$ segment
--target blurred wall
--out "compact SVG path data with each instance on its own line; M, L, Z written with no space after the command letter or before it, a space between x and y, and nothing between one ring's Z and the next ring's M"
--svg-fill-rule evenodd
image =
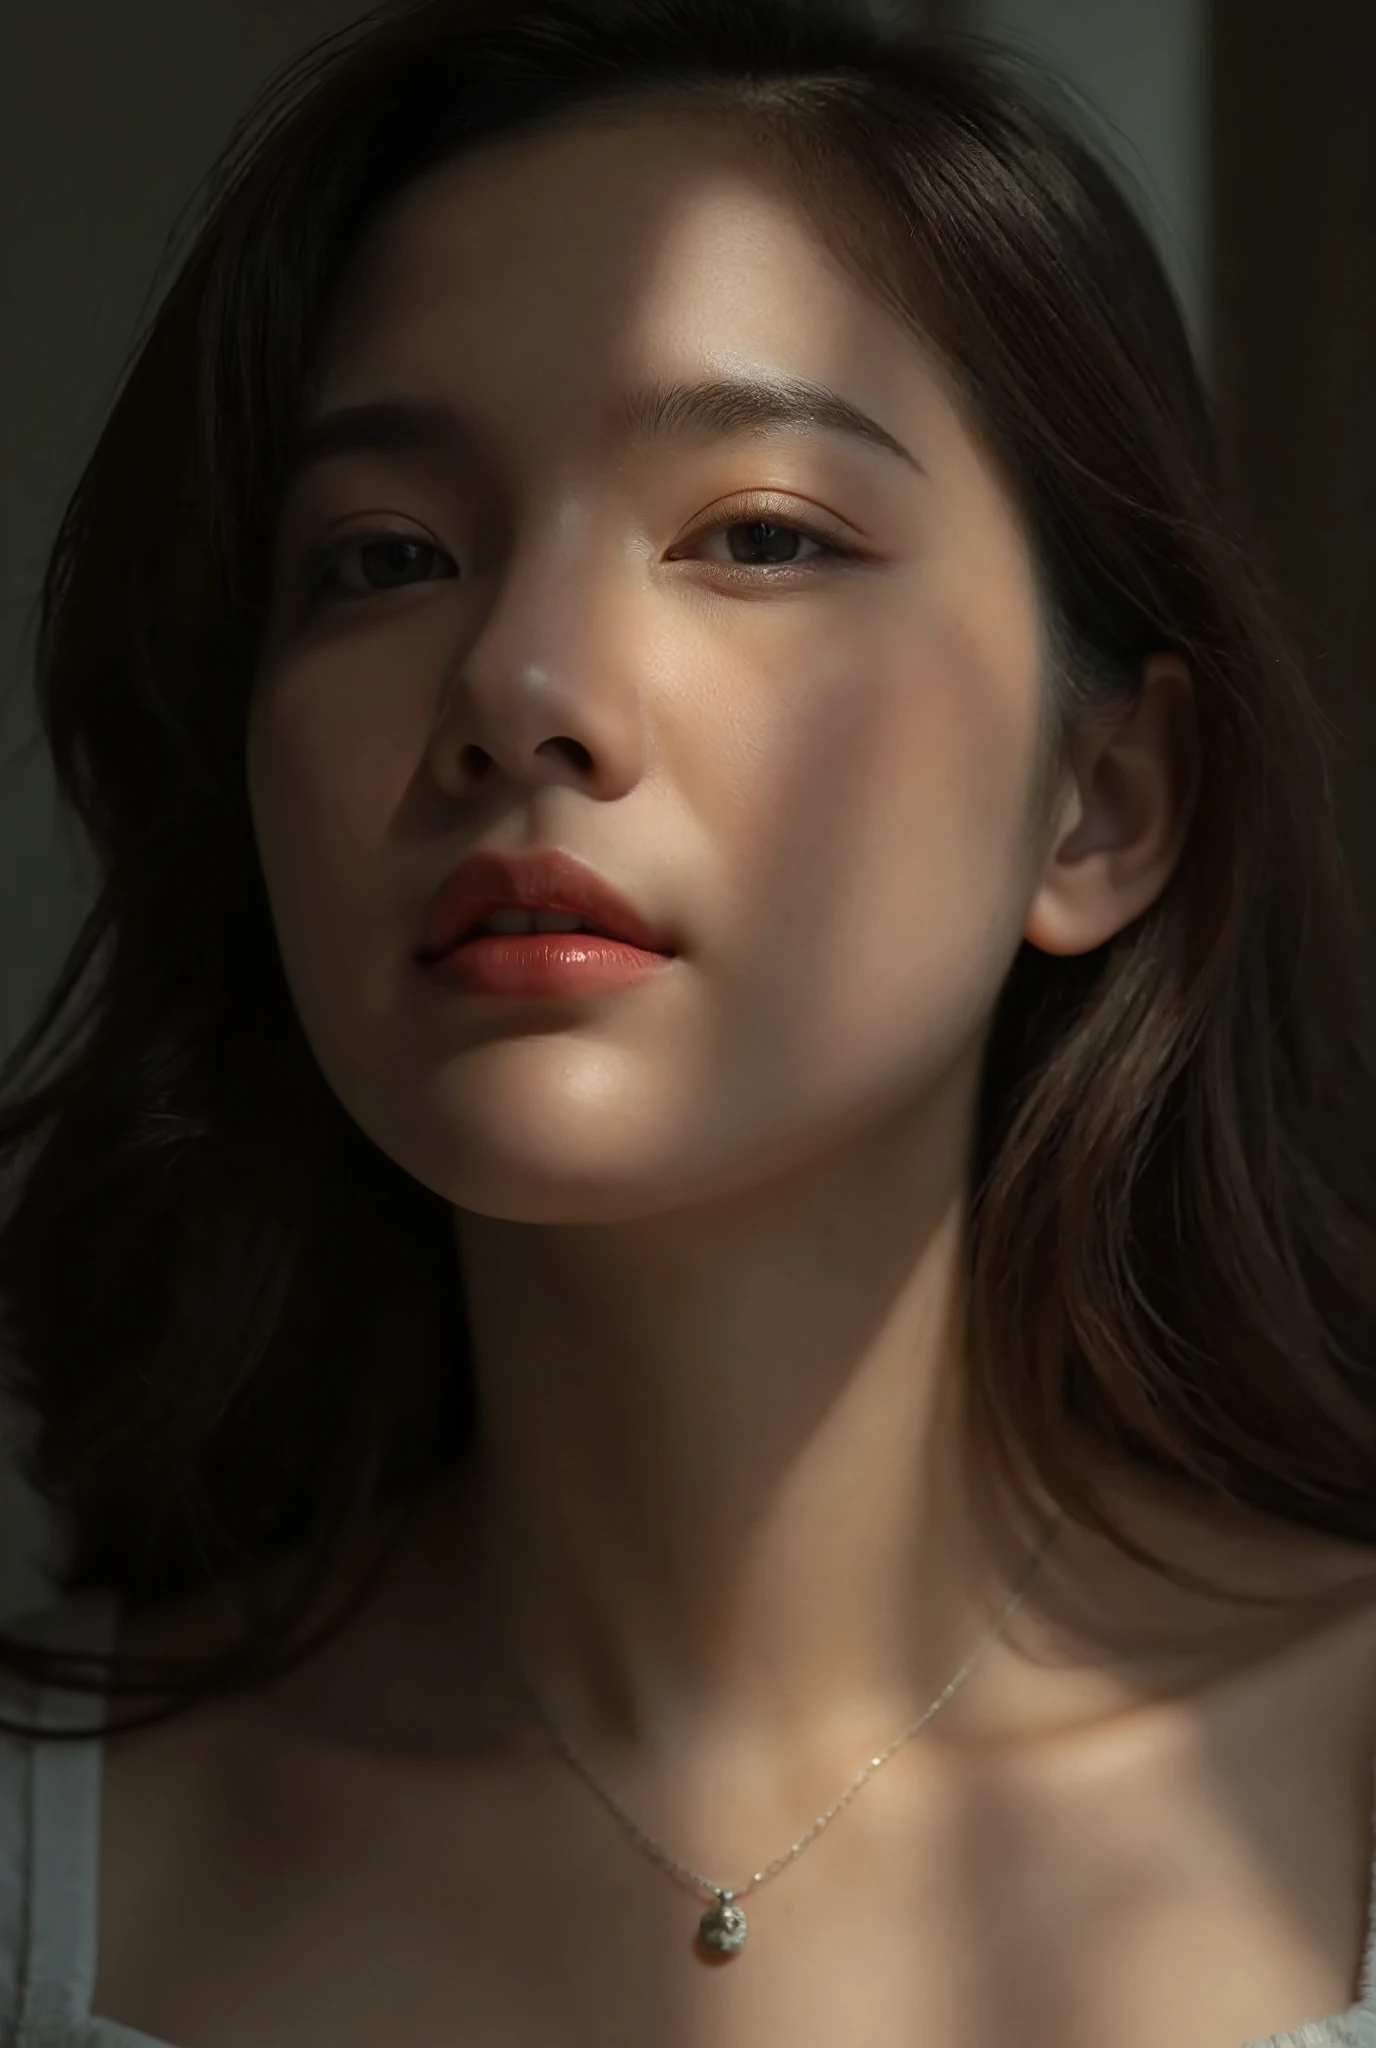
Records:
M1319 0L1299 11L1286 0L1212 0L1208 125L1213 161L1216 383L1251 551L1270 575L1334 735L1335 792L1345 853L1358 890L1369 940L1376 935L1376 702L1372 674L1376 629L1376 152L1376 4L1371 0Z
M1207 0L967 0L963 10L967 27L1044 63L1087 102L1099 139L1118 157L1160 249L1203 359L1209 360L1211 335L1207 38L1210 28Z
M114 391L167 235L253 90L294 49L354 15L348 0L72 0L4 0L5 78L3 255L9 293L4 332L5 483L3 685L0 689L0 1053L13 1044L73 931L87 893L70 848L60 841L47 769L35 752L28 677L33 606L46 548Z

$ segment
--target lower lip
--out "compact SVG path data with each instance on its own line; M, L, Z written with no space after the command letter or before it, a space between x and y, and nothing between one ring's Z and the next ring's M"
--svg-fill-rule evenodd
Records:
M444 986L463 993L542 998L586 996L619 989L667 966L674 956L640 949L627 943L581 933L542 933L525 935L486 935L465 942L425 966L429 975Z

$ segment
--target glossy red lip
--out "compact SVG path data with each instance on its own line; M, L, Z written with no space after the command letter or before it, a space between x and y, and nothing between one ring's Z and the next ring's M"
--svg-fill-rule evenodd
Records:
M546 910L576 916L596 932L651 952L671 955L677 950L667 934L656 929L624 898L582 861L557 849L542 849L508 857L480 849L463 862L433 896L425 917L418 958L429 963L447 954L491 912L502 909Z

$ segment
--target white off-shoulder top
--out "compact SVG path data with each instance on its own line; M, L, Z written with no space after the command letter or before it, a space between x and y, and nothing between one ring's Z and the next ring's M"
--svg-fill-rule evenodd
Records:
M102 1742L97 1738L49 1743L0 1732L0 2048L177 2048L91 2011L96 1961ZM7 1631L69 1647L105 1651L113 1644L121 1602L117 1591L98 1587L62 1596L35 1614L5 1623ZM1350 2009L1239 2048L1376 2048L1376 1873L1374 1868L1361 1993ZM0 1688L11 1717L46 1727L97 1726L105 1710L100 1697L32 1687L10 1678ZM1376 1794L1373 1790L1373 1839L1376 1843Z

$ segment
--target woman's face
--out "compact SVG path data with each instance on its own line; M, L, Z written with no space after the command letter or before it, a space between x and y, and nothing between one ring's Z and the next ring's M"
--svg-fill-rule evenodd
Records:
M1038 612L1028 544L999 478L909 332L847 274L770 158L714 121L644 115L499 145L430 177L406 195L355 261L334 323L314 417L386 400L444 409L453 432L413 448L337 447L296 474L279 527L272 616L250 715L248 772L258 842L287 979L323 1073L360 1126L412 1175L462 1209L521 1221L613 1221L743 1189L909 1111L961 1172L982 1038L1036 893L1042 822L1033 813L1043 706ZM572 852L680 941L677 957L636 984L553 1002L440 987L415 959L431 894L472 849ZM823 386L882 428L869 436L818 419L767 417L754 397ZM711 417L690 395L730 385L748 395ZM329 579L311 595L311 562L328 547Z

